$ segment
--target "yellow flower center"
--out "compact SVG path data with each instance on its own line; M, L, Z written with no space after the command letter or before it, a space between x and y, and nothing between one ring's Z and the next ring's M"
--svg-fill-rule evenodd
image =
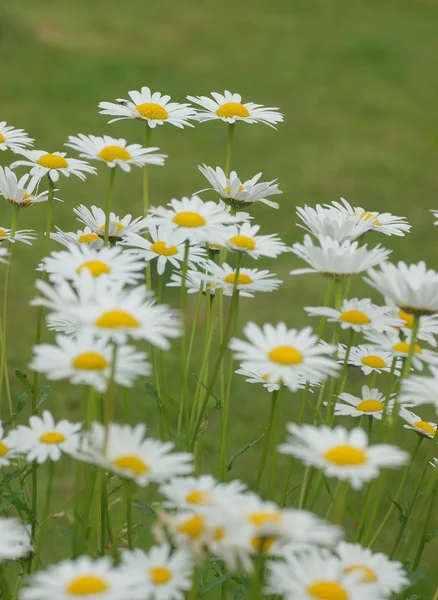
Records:
M0 133L0 143L4 143L5 142L5 138L3 134Z
M119 233L123 228L124 230L124 225L120 224L122 223L117 223L117 226L116 233ZM106 225L104 224L102 225L98 228L104 232L106 231Z
M172 572L168 569L164 567L154 567L149 570L152 582L156 585L162 585L166 583L172 579Z
M169 117L167 110L163 107L156 103L148 102L136 106L137 112L143 117L147 119L156 120L165 120Z
M172 256L178 253L177 247L173 245L167 246L166 242L162 241L159 241L152 244L151 247L152 252L165 256Z
M303 357L302 353L298 350L290 346L278 346L269 352L268 356L270 360L279 364L284 365L294 365L299 364L303 361Z
M98 353L94 352L84 352L75 357L72 363L73 368L81 370L85 370L89 371L94 370L103 370L108 366L108 362L104 356Z
M186 535L193 540L194 540L201 536L205 528L205 523L204 518L200 515L195 515L186 521L182 522L177 528L178 531Z
M348 600L349 596L347 592L338 582L332 581L321 580L316 582L307 588L307 591L310 595L319 600Z
M83 575L72 580L66 589L67 594L82 596L103 593L109 589L108 583L101 577L93 575Z
M340 320L346 323L357 325L366 325L370 323L370 319L366 314L361 311L357 310L350 310L343 312L340 316Z
M197 505L208 504L210 503L212 498L210 493L208 491L196 490L186 495L186 502Z
M214 532L213 539L215 541L220 541L225 538L225 529L222 527L217 527Z
M431 436L434 437L436 432L436 428L429 423L424 421L416 421L415 423L414 421L414 426L418 429L419 429L426 434Z
M256 526L263 526L269 524L278 524L282 522L282 517L280 513L275 511L261 511L259 512L255 512L248 515L249 520Z
M338 445L340 446L335 446L324 453L324 458L330 462L339 466L349 466L360 465L367 462L367 457L365 452L361 449L347 445Z
M253 283L253 280L246 274L239 274L238 277L238 284L241 285L249 284ZM231 273L226 276L225 276L224 280L225 282L233 285L235 281L235 273Z
M133 455L124 455L112 461L113 466L121 469L130 471L133 475L141 475L149 471L149 467L142 459L137 456Z
M275 538L271 537L265 537L261 536L259 537L255 537L251 539L251 544L254 549L259 553L263 553L264 554L269 552L275 542Z
M94 241L99 239L98 235L94 233L90 233L86 234L83 234L78 237L77 240L78 243L90 244Z
M216 110L216 114L220 117L224 118L228 118L237 117L246 118L250 116L250 114L248 110L245 106L240 103L229 102L222 105Z
M404 321L404 326L410 329L412 329L413 324L414 320L414 316L402 310L398 310L397 314L400 319Z
M410 343L406 342L399 342L394 345L393 344L393 349L397 352L408 354L410 346ZM414 353L419 354L423 353L422 352L421 347L417 344L415 344L414 349Z
M7 235L6 231L2 229L0 229L0 237L6 237Z
M67 168L68 164L67 160L63 157L55 154L48 153L41 156L36 162L41 166L50 169L58 169Z
M20 202L21 205L29 205L31 202L31 195L25 192L21 201Z
M108 329L129 328L137 328L140 326L140 322L131 315L123 310L119 310L115 309L102 314L95 322L95 326Z
M374 571L365 565L352 565L343 571L347 574L351 572L359 571L362 575L360 582L363 583L375 583L377 580L377 578Z
M225 193L227 194L231 194L232 187L233 186L229 185L225 187ZM241 192L245 190L244 186L241 183L238 188L238 192Z
M375 399L368 399L359 403L356 408L360 411L364 412L369 413L375 412L383 410L384 406L383 403Z
M375 214L371 212L364 211L360 214L360 218L366 221L373 218L375 215Z
M66 439L64 435L58 432L54 431L52 432L47 432L40 436L40 441L45 444L51 444L49 445L62 443Z
M247 236L241 235L237 235L235 236L234 236L229 239L229 243L230 243L240 248L247 250L254 250L256 247L256 242L251 238Z
M8 453L9 449L5 444L4 442L0 440L0 457L2 457L6 455Z
M126 161L132 158L131 154L122 146L112 145L114 146L109 146L105 147L98 153L98 157L107 162L112 162L116 159Z
M364 365L372 368L379 369L383 368L387 366L385 360L382 358L376 355L369 355L364 357L363 357L361 362Z
M109 266L105 263L101 261L97 260L92 260L85 262L77 268L77 273L79 274L85 269L89 270L93 277L97 277L103 274L108 274L111 270Z
M173 219L173 223L181 227L195 228L200 227L206 224L206 220L199 213L187 211L183 211L176 214Z

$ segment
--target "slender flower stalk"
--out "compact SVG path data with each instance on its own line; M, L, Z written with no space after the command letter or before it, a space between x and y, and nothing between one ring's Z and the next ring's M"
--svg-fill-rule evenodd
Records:
M110 218L114 186L116 171L116 167L110 169L110 174L109 185L105 217L105 224L104 241L106 247L109 241L110 227Z
M233 141L233 137L234 133L235 123L230 123L228 126L227 141L226 145L225 164L224 170L226 177L229 177L230 171L231 157Z

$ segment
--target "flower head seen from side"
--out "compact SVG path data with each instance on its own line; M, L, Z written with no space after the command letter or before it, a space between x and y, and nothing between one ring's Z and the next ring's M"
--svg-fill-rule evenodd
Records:
M402 381L401 388L400 402L406 405L417 406L427 404L432 404L434 407L438 416L438 368L434 367L429 367L431 375L424 376L412 375Z
M15 243L16 241L21 242L28 245L32 245L32 241L36 239L35 232L34 230L21 230L17 231L12 235L11 229L0 227L0 243L6 241L11 243Z
M282 385L281 379L273 382L269 381L269 375L256 370L245 368L240 368L235 371L236 374L244 376L246 382L256 384L262 384L264 388L266 388L268 392L272 393L281 389ZM304 381L302 387L305 387L305 381Z
M369 331L365 333L365 338L374 345L392 353L394 357L407 358L410 351L411 341L411 336L401 339L397 331L394 329L380 332ZM412 367L418 370L422 370L423 364L434 365L438 366L438 353L430 350L425 347L415 342L412 358Z
M364 221L370 223L372 230L389 236L393 235L401 237L410 232L411 226L404 217L395 216L390 213L369 212L361 207L352 207L343 197L340 202L334 202L324 205L325 209L350 217L358 217Z
M73 245L80 247L85 244L91 248L98 249L104 247L104 239L87 226L83 230L79 230L75 232L65 232L56 226L55 225L56 232L51 232L50 238L64 246L69 247Z
M206 121L219 119L230 124L242 121L249 123L263 123L274 128L276 124L283 121L283 116L276 107L265 107L261 105L250 102L246 103L242 103L242 98L240 94L225 91L224 94L213 92L211 94L212 98L205 96L187 96L188 100L200 106L203 109L197 113L197 119L202 122Z
M342 243L346 241L353 241L360 237L372 229L372 222L362 219L358 216L346 214L339 211L331 210L318 204L314 207L305 206L296 208L297 215L302 222L297 225L318 238L323 237L328 237L335 241Z
M377 477L381 468L395 468L406 464L409 454L395 446L384 444L369 445L366 433L361 428L356 428L349 431L339 425L333 429L324 425L319 427L289 423L287 426L288 436L286 443L280 445L278 449L280 453L294 456L301 459L306 465L310 465L320 469L329 477L335 477L343 481L348 481L354 489L361 489L365 483Z
M292 275L296 275L308 273L319 273L326 276L333 277L340 277L351 276L365 271L387 259L391 251L383 248L379 245L369 250L367 245L359 246L357 241L352 242L347 240L341 243L328 237L322 237L318 238L319 245L315 245L311 237L307 234L304 239L304 244L298 243L293 244L291 251L297 256L309 264L309 268L298 269L291 272Z
M348 364L354 366L361 368L364 374L368 375L375 372L379 373L384 372L390 372L392 367L394 356L392 352L381 348L375 345L367 344L351 347L348 359ZM346 349L341 347L337 356L341 362L344 362ZM399 369L401 365L401 360L395 358L396 362L394 373L397 377L400 373Z
M408 410L402 406L399 413L401 418L407 423L403 427L406 429L410 429L414 431L420 435L424 437L430 438L434 438L436 434L437 428L437 424L433 422L428 422L421 419L421 417L412 412Z
M110 243L115 243L121 241L129 233L143 234L147 227L146 218L140 217L133 219L131 214L127 214L122 219L111 212L109 219L109 239ZM83 205L81 205L72 210L77 216L79 221L91 229L91 231L103 239L104 238L107 225L105 212L100 208L94 205L89 209Z
M275 275L266 270L262 270L245 268L241 268L237 274L235 269L224 262L221 267L213 261L209 260L204 263L207 272L201 276L204 281L217 289L223 289L224 295L231 296L235 287L239 295L249 297L253 297L255 292L268 292L275 291L283 281L274 279Z
M28 529L16 518L7 518L0 515L0 566L3 561L16 560L25 557L32 549L30 537Z
M228 177L220 166L215 169L204 164L198 167L200 171L208 181L212 187L207 189L215 190L222 201L226 204L234 207L249 208L252 204L260 202L274 208L279 208L278 203L268 199L269 196L281 194L276 179L268 182L259 182L263 173L259 173L252 178L246 181L241 181L236 172L232 171Z
M39 192L36 190L38 182L34 180L28 183L29 178L29 174L23 175L19 180L14 171L6 167L4 168L0 167L0 193L10 205L16 208L27 208L35 204L48 201L48 191Z
M173 444L169 442L163 442L148 436L145 425L139 424L133 427L111 423L106 434L104 426L99 423L93 422L90 430L84 434L80 454L82 460L95 464L118 475L122 478L134 480L139 486L144 487L151 482L159 483L180 475L187 475L193 471L192 454L172 452Z
M201 271L191 269L187 271L185 281L185 288L187 293L191 294L199 292L201 289L204 294L208 292L210 295L214 295L216 290L215 286L206 282ZM167 287L182 287L182 276L180 272L173 272L170 277Z
M1 247L1 244L0 246L0 263L7 264L8 262L7 258L9 254L8 250L5 248Z
M132 91L128 92L130 100L122 99L117 99L117 103L107 102L99 102L100 114L108 115L116 117L110 120L109 124L124 119L134 119L145 120L150 128L154 128L158 125L162 125L168 123L180 128L187 126L194 127L190 120L195 119L195 111L190 104L182 104L175 102L170 102L171 98L158 92L151 92L149 87L145 86L139 91Z
M88 160L95 160L105 163L108 167L113 168L118 167L124 171L129 172L132 166L142 167L148 164L159 166L163 166L167 155L155 153L160 148L152 147L145 148L138 144L127 144L127 140L114 138L105 135L101 137L92 135L79 134L78 136L69 136L68 141L65 145L79 152L79 156Z
M261 226L244 223L240 225L227 227L224 231L224 235L223 244L230 250L241 253L248 254L251 258L258 259L259 257L274 258L285 252L291 251L275 234L267 235L257 235Z
M34 139L30 138L26 132L22 129L17 129L12 126L8 126L6 121L2 121L0 124L0 151L4 151L8 149L12 150L14 152L21 149L26 146L33 146Z
M418 315L418 330L415 339L424 341L436 348L438 344L436 337L438 334L438 314L432 315ZM395 316L401 320L401 324L400 329L406 337L410 337L414 323L414 315L405 312L397 307L394 307Z
M26 159L16 161L11 165L11 169L20 166L31 167L30 174L32 177L32 181L38 181L47 175L53 183L56 183L61 175L68 177L73 175L84 181L86 178L86 174L96 174L96 169L84 161L75 159L67 158L65 153L58 152L50 153L45 151L35 150L20 150L19 153Z
M2 424L2 422L0 419L0 468L3 467L8 466L11 464L10 460L16 456L16 451L11 447L9 442L8 435L5 435L5 431Z
M381 421L385 409L385 395L380 392L377 388L370 389L367 385L363 385L361 391L361 396L357 397L345 392L339 395L340 402L335 404L334 413L337 416L350 416L355 417L368 416ZM389 405L386 412L391 412L395 400L390 400Z
M63 453L75 456L77 451L80 437L81 423L75 424L64 419L56 423L52 415L49 411L43 411L41 418L34 415L29 418L29 426L20 425L9 433L10 446L19 453L25 455L28 462L36 461L37 463L41 464L49 460L54 461L58 461Z

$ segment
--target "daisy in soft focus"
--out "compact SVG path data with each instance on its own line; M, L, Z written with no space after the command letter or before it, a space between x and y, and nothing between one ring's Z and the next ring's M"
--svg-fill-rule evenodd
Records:
M282 386L281 379L274 382L269 381L269 375L265 374L261 371L253 370L246 368L240 368L234 372L237 374L246 377L245 381L249 383L262 384L267 391L271 393L280 390ZM303 389L307 383L303 379L301 386L297 389Z
M438 313L438 272L427 268L426 264L422 261L417 264L408 265L402 261L396 265L389 263L380 264L380 270L370 269L365 278L366 282L408 314L429 315Z
M345 416L360 417L364 415L372 417L381 421L385 408L385 395L380 392L377 388L370 389L367 385L363 385L361 391L361 396L357 397L345 392L339 395L340 402L335 404L333 413L337 416ZM387 413L391 413L395 400L391 399L386 410Z
M246 485L239 481L232 481L228 483L219 483L215 478L210 475L202 475L199 477L182 477L174 478L160 486L160 492L165 498L163 505L166 509L172 509L205 511L218 510L222 507L234 506L239 502L244 502L245 498L243 494L246 489Z
M90 600L119 600L123 598L128 598L126 591L126 579L119 569L115 569L110 558L104 557L94 560L87 556L81 556L73 560L64 560L55 565L51 565L44 571L35 572L29 579L27 587L23 587L20 592L20 600L80 600L86 598Z
M20 425L15 429L11 430L9 434L9 442L12 448L21 454L25 455L28 462L36 461L40 465L48 460L54 461L58 461L61 457L63 453L70 455L75 456L77 451L80 437L81 423L74 424L65 419L56 423L51 413L45 410L40 417L34 415L29 418L29 426Z
M6 241L11 243L15 243L16 241L21 242L28 245L32 245L32 241L36 239L35 230L21 230L17 231L12 235L11 229L0 227L0 243Z
M127 597L142 600L183 600L185 592L191 589L194 564L193 558L189 552L183 549L172 549L170 545L165 544L157 546L153 546L146 552L140 549L136 549L132 551L122 550L120 571L127 583Z
M438 334L438 314L434 315L424 315L418 316L418 330L416 334L416 339L419 340L425 341L434 347L438 345L436 338ZM395 316L401 320L401 325L400 329L405 336L410 336L414 323L414 315L405 312L397 307L394 307Z
M351 486L357 490L362 488L363 484L377 477L381 468L397 468L405 464L409 458L409 454L395 446L386 444L369 445L366 433L361 428L356 428L349 431L339 425L333 429L325 425L318 427L310 425L298 425L290 423L286 426L289 435L286 442L277 447L280 453L294 456L301 459L305 464L322 469L327 476L350 482Z
M7 258L9 254L7 249L6 248L2 248L0 244L0 263L7 264L8 262Z
M375 372L379 373L384 372L390 372L394 358L392 351L388 351L371 344L361 344L360 346L351 346L348 358L348 364L354 366L361 368L364 374L368 375ZM340 361L344 363L346 351L345 345L339 348L338 357ZM396 360L396 364L394 373L397 377L400 373L401 360Z
M410 350L411 340L411 336L407 337L401 340L397 330L388 330L384 332L377 332L369 331L364 334L366 339L374 345L392 353L394 357L407 358ZM424 363L428 365L438 365L438 352L434 352L415 343L412 359L412 365L414 369L422 370Z
M246 181L241 181L236 172L232 171L228 177L221 167L214 168L205 165L197 167L208 181L212 187L206 189L216 191L222 201L229 205L234 207L247 208L253 204L259 202L274 208L279 208L279 204L267 198L273 195L282 194L278 187L277 179L267 182L259 182L263 173L259 173L252 178ZM207 190L201 190L199 193Z
M68 141L65 145L79 152L79 157L91 160L96 160L105 163L108 167L113 168L118 167L126 172L130 172L132 166L142 167L147 164L163 166L167 156L163 154L158 154L154 153L160 148L154 147L143 148L140 144L127 144L127 140L114 138L105 135L101 137L99 136L79 134L78 136L69 136Z
M251 370L256 369L266 374L270 382L276 382L280 380L292 391L299 389L303 379L313 380L317 378L322 380L329 376L335 376L340 366L326 353L329 351L333 352L333 348L327 344L326 348L319 346L317 336L312 333L312 329L308 327L301 330L289 329L283 322L273 326L266 323L261 330L255 323L249 322L243 329L248 341L244 341L234 338L230 341L229 347L234 353L235 359L242 361L242 367Z
M30 138L26 132L22 129L17 129L11 126L8 126L6 121L2 121L0 124L0 151L4 151L8 149L12 150L14 152L21 149L26 146L33 146L34 139Z
M299 226L318 238L323 237L328 237L341 243L345 241L353 241L372 229L372 222L362 219L358 216L349 215L341 212L328 209L319 204L314 207L306 206L296 208L297 215L303 222Z
M19 180L13 171L7 167L4 168L0 167L0 193L10 205L16 208L27 208L35 204L48 201L48 191L43 191L38 194L37 187L38 181L34 180L27 185L30 175L25 173Z
M411 226L404 217L395 216L389 213L380 213L367 211L360 207L352 207L343 197L340 202L334 202L324 205L327 209L351 217L358 217L364 221L370 223L372 230L389 236L393 235L401 237L410 232Z
M121 241L129 233L143 234L146 230L147 226L146 218L140 217L133 219L131 214L127 214L121 219L111 212L109 218L109 239L110 243ZM88 227L96 234L103 239L106 231L106 216L104 211L100 208L94 205L91 206L91 210L84 206L83 204L72 210L78 216L78 220Z
M202 271L192 270L188 270L186 274L185 285L186 292L190 294L196 293L202 290L203 294L208 292L212 295L214 295L216 290L214 284L209 284L204 280ZM182 287L182 275L178 272L173 272L170 277L169 282L165 285L168 287Z
M102 339L94 336L90 331L79 331L76 337L59 335L55 338L56 344L41 344L33 347L34 358L28 367L34 371L45 373L48 380L57 380L68 379L73 385L82 384L89 385L100 392L106 392L112 374L116 383L124 387L131 387L139 377L150 375L152 369L146 359L146 353L137 351L134 347L123 345L117 347L115 366L113 370L114 349Z
M410 429L414 431L422 436L430 438L434 438L436 434L437 424L433 422L428 422L421 419L421 417L403 407L402 406L399 413L400 417L407 423L403 427L406 429Z
M297 269L290 272L291 275L297 275L311 273L319 273L326 276L337 277L351 276L365 271L387 259L391 251L383 248L379 245L369 250L367 245L359 246L357 242L345 241L341 243L328 237L318 237L319 245L315 245L311 237L307 234L304 239L304 244L298 243L293 244L291 251L297 256L309 264L310 268Z
M0 467L10 466L11 462L10 462L12 458L16 456L16 451L10 447L9 440L7 435L5 435L5 431L2 424L2 422L0 419Z
M31 552L32 549L30 537L28 530L17 518L6 518L0 515L0 566L3 561L16 560L24 557Z
M74 245L81 247L82 245L86 245L92 248L98 249L104 247L104 239L97 234L88 226L83 230L79 230L75 232L65 232L56 226L55 225L56 233L50 233L50 238L60 244L67 247Z
M164 273L167 263L176 268L181 270L181 265L184 260L186 245L186 236L184 232L165 225L158 227L150 223L148 229L150 240L137 234L127 234L123 241L124 245L134 248L138 252L138 256L147 262L157 259L157 272L160 276ZM202 261L206 256L206 251L202 246L190 245L188 249L188 264L192 267Z
M290 250L275 234L265 235L256 235L260 229L260 226L248 223L244 223L240 225L227 227L224 231L224 237L221 241L221 245L225 245L230 250L247 254L252 258L257 259L260 257L275 258L281 254Z
M86 174L96 174L96 169L84 161L75 159L67 158L65 153L56 152L54 153L38 150L20 150L18 153L26 159L15 161L11 166L12 169L21 166L31 167L30 174L32 178L31 182L38 181L42 179L46 174L53 183L58 182L60 174L67 177L73 175L84 181L86 178Z
M246 103L242 103L242 98L240 94L230 92L226 90L223 94L212 92L211 94L212 98L205 96L187 96L188 100L200 106L204 110L196 112L196 117L200 122L219 119L228 123L233 124L239 121L243 121L249 123L264 123L274 128L275 124L283 122L283 116L276 107L265 107L261 105L250 102Z
M345 574L353 573L359 576L358 582L373 591L375 597L387 597L394 593L400 593L409 582L406 571L403 568L402 563L390 560L385 554L372 552L369 548L365 548L358 544L347 543L342 541L336 548L336 553L343 565Z
M138 486L145 487L151 482L160 483L176 476L189 474L193 471L192 454L171 452L174 446L172 442L162 442L149 436L145 424L138 424L133 427L111 423L106 434L104 425L93 421L90 431L84 433L81 445L79 458L83 460L100 466L104 469L113 472L122 478L134 480Z
M400 402L403 404L414 406L426 404L432 404L435 408L437 415L438 413L438 368L434 367L429 367L431 375L429 376L420 376L412 375L402 381L401 388Z
M206 273L201 275L204 281L217 289L223 289L224 296L233 296L233 290L236 289L239 295L247 297L253 297L255 292L271 292L277 290L282 281L274 278L276 275L266 270L262 270L245 268L240 268L237 277L237 284L236 281L236 272L234 268L225 263L220 266L213 261L209 260L201 265L206 268Z

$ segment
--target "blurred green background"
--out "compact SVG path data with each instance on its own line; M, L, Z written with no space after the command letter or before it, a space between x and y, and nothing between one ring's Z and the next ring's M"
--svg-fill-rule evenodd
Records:
M407 216L414 229L407 238L369 237L371 244L379 242L394 249L393 259L425 260L436 269L436 234L429 209L438 206L435 196L438 185L438 115L437 108L438 2L432 0L254 0L227 1L197 0L148 2L144 0L2 0L0 7L0 119L27 130L36 140L35 148L60 151L69 134L108 134L127 138L131 142L142 142L142 128L137 121L123 121L110 126L97 110L98 101L128 96L126 91L147 85L182 102L187 94L197 95L227 89L241 93L244 100L282 108L286 121L275 131L263 125L238 125L231 164L245 180L261 170L267 180L278 178L283 193L279 212L262 205L252 212L265 233L277 232L289 244L303 236L295 224L295 206L335 200L342 196L363 208ZM182 130L167 125L154 130L153 143L170 156L165 168L151 170L151 204L161 204L191 193L206 185L196 167L204 162L212 166L223 165L226 128L221 122L213 122ZM41 255L45 210L41 205L21 213L19 227L37 229L40 238L33 248L16 245L8 326L10 371L27 368L34 336L34 310L29 308L36 265ZM241 301L241 324L251 319L259 323L284 320L291 326L303 327L302 305L321 304L325 282L317 276L290 278L288 271L303 265L292 256L284 255L274 263L258 261L257 266L270 268L285 281L279 292ZM230 455L262 433L268 410L268 394L240 380L235 382L230 425ZM79 203L104 205L108 182L108 170L99 165L99 175L85 181L61 179L58 186L63 205L56 204L55 224L68 231L80 228L71 211ZM129 175L117 173L114 209L117 215L141 212L141 172L137 168ZM58 416L76 413L81 391L56 383L48 405ZM211 470L217 466L218 411L211 410L204 438L204 459ZM261 449L256 447L239 458L231 474L253 481ZM139 388L135 400L139 418L153 419L153 400ZM294 417L299 396L287 395L283 412L284 420ZM8 227L12 215L9 206L0 205L0 226ZM414 445L416 436L405 431L400 444L409 449ZM371 294L359 280L354 285L353 294ZM432 595L435 579L431 576L421 593ZM9 164L15 158L9 153L0 153L1 164ZM437 554L432 542L428 545L429 561ZM379 546L385 549L387 540L382 536ZM15 395L22 389L14 382Z

